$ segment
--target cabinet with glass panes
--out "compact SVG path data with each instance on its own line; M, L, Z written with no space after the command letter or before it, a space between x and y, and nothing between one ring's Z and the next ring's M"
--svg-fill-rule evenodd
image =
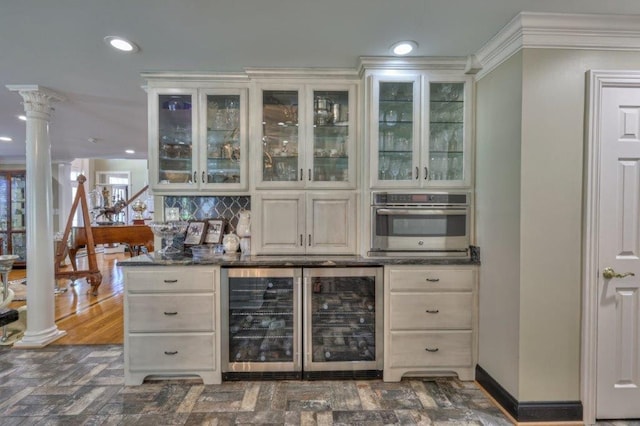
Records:
M262 142L260 156L262 160L261 168L257 173L256 188L353 188L355 184L355 107L356 99L355 84L303 84L291 86L265 84L260 87L259 94L261 105L260 127Z
M372 73L369 77L369 87L371 100L368 133L371 141L370 155L372 167L369 175L372 188L465 187L470 186L470 134L471 80L466 76L447 73L408 71L391 73Z
M202 83L198 87L180 82L175 82L175 87L154 87L151 79L149 91L149 161L150 185L156 193L172 193L176 190L182 193L213 189L220 191L231 190L244 190L248 189L247 154L247 88L230 85L213 86Z
M0 171L0 253L18 255L19 257L14 263L14 267L24 267L26 264L26 175L24 170L17 170L15 171Z

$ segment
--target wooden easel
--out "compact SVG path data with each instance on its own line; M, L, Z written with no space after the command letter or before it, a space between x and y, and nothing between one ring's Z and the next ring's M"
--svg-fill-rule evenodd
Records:
M56 245L55 261L55 279L66 278L73 281L79 278L85 277L91 286L91 291L92 295L97 296L97 290L102 280L102 276L97 266L94 240L92 232L91 221L89 214L85 191L83 185L86 180L85 176L80 174L77 179L78 185L76 194L67 222L62 239L62 244ZM70 232L73 225L73 219L79 203L81 205L82 215L87 242L86 247L89 266L89 270L65 271L60 271L60 264L66 256L66 249Z

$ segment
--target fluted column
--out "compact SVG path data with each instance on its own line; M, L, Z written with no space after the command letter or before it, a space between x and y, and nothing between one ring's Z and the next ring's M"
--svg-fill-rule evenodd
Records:
M26 211L27 261L27 328L22 339L14 344L14 347L29 348L43 347L63 336L67 333L59 330L55 323L55 312L54 289L55 285L54 264L54 239L53 230L51 145L49 135L49 123L54 102L63 100L63 97L45 88L35 85L7 85L8 90L17 92L22 98L27 118L26 125Z

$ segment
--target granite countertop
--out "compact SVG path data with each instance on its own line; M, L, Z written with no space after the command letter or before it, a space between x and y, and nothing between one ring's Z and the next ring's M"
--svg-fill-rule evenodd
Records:
M165 258L154 252L118 261L117 266L165 266L188 265L213 265L225 267L344 267L371 266L396 265L480 265L479 259L466 257L454 258L432 257L382 257L342 256L329 256L317 255L313 256L297 255L275 255L243 256L239 254L216 256L212 260L202 261L194 261L191 257L183 256L172 258Z

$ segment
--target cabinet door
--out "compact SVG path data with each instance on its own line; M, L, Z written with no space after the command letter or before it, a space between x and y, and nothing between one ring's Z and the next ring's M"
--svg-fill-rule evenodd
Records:
M356 195L352 193L333 193L308 193L306 207L306 253L311 254L356 254Z
M270 88L261 89L261 117L262 165L258 175L258 186L262 187L281 188L303 187L304 183L303 170L300 160L302 155L300 141L300 135L304 134L299 123L299 117L305 113L301 107L299 88L292 87Z
M154 89L149 90L149 132L150 186L157 191L165 191L175 189L192 189L196 188L197 160L197 115L194 110L194 103L197 98L195 89Z
M409 74L400 76L372 76L370 89L372 94L371 101L370 124L371 146L371 169L370 174L372 187L403 187L420 185L420 144L421 78L419 74Z
M427 176L428 186L465 186L469 184L470 165L469 161L470 155L469 132L470 114L468 101L471 86L468 82L447 80L443 81L438 81L431 79L429 83L429 110L428 151L425 151L424 160Z
M314 124L310 126L306 126L310 134L306 138L312 145L311 149L306 150L307 154L306 162L307 166L305 179L307 187L346 188L351 188L355 186L355 175L354 171L356 146L355 131L355 85L337 86L317 88L310 88L307 96L308 108L307 122Z
M255 195L256 205L254 217L257 217L257 233L252 235L255 254L304 254L304 237L305 233L304 212L304 194L300 193L269 193Z
M201 134L205 135L202 139L202 148L199 157L199 183L200 187L222 190L229 189L247 189L247 136L246 128L247 96L246 89L210 89L201 91L199 97Z

